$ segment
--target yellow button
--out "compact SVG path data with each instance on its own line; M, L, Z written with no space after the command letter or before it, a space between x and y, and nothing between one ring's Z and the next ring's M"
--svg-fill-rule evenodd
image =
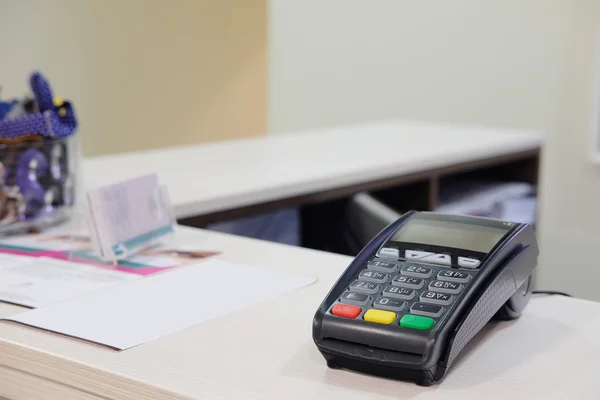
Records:
M388 311L379 310L373 309L369 309L364 315L364 320L371 322L383 324L390 324L396 319L396 314L392 312Z

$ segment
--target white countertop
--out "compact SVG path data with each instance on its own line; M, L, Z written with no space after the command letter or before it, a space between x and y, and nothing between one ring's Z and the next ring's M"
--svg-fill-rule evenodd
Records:
M119 180L154 172L158 173L161 182L168 185L176 217L183 218L235 208L391 177L538 148L542 145L543 136L533 132L442 124L393 121L384 123L297 132L257 138L227 141L191 146L88 158L83 161L83 178L87 188L112 183Z
M342 400L416 399L421 400L596 399L600 390L600 304L572 298L539 296L533 299L519 320L488 325L449 372L442 384L426 388L407 383L328 368L312 341L311 332L313 315L323 298L350 261L349 257L181 227L177 233L187 244L193 239L200 247L224 251L224 259L315 276L318 282L303 289L195 326L125 351L119 352L14 324L0 322L0 395L14 400L118 399L123 400L170 399L235 400L239 399ZM20 308L0 303L0 317L20 312Z

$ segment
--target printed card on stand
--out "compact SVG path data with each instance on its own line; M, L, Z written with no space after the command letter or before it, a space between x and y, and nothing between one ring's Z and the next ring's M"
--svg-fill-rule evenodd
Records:
M88 218L92 240L96 254L105 261L114 262L132 256L150 244L174 232L175 219L170 205L167 188L159 185L157 174L151 174L101 187L88 191L87 195L88 207Z

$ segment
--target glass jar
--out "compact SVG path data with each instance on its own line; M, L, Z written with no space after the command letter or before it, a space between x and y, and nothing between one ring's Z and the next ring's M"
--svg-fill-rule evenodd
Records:
M75 198L77 151L75 135L64 138L51 138L32 135L13 140L0 139L0 236L34 230L41 230L68 220L73 212Z

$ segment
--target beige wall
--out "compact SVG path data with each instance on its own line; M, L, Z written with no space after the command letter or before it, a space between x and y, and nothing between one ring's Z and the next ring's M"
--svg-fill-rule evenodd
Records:
M600 3L596 0L586 0L570 1L564 0L562 21L566 29L562 54L560 88L557 96L559 103L554 134L550 136L544 157L543 176L541 199L540 238L543 248L539 286L564 290L583 297L600 301L600 289L596 283L600 280L600 165L593 164L590 160L591 133L597 128L600 117L600 62Z
M406 118L550 130L556 126L557 96L565 35L563 11L580 0L512 0L492 1L470 0L435 1L391 0L366 1L360 0L289 0L269 2L269 45L270 49L269 96L269 130L275 132L400 117Z
M290 0L270 3L269 128L276 133L306 128L392 118L405 118L535 129L546 133L547 143L543 158L539 234L541 252L538 287L567 291L580 296L600 301L600 167L590 162L590 135L600 117L598 82L600 66L596 61L599 54L600 8L597 0L511 0L498 1L462 0L431 2L403 0L382 0L375 2L356 0Z
M81 135L84 154L91 155L177 145L265 134L266 127L266 0L112 0L96 1L74 0L0 0L0 80L4 95L22 95L26 89L28 73L38 67L50 80L57 93L73 101L81 121Z

